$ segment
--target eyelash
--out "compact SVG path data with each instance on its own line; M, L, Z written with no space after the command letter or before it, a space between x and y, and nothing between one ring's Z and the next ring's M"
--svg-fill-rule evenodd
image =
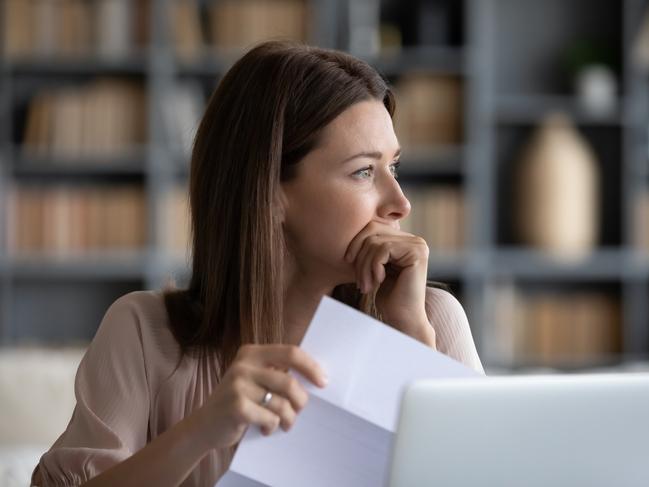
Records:
M397 160L390 166L393 170L393 175L395 179L398 179L399 175L398 174L398 168L400 167L401 163L401 162ZM361 173L365 171L373 171L375 166L371 165L357 171L353 173L353 176L361 177Z

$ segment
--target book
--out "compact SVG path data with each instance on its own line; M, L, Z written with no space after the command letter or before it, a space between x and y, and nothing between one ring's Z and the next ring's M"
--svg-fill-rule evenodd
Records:
M102 158L127 155L143 145L146 137L146 102L144 90L141 83L109 78L104 79L100 79L84 86L58 88L41 92L34 96L28 105L23 146L23 152L28 156L53 157L55 161L64 162L71 160L90 164Z
M395 131L399 136L404 147L430 147L460 144L463 137L462 130L463 123L462 84L459 77L415 72L411 72L403 75L395 84L395 96L397 100L397 110L394 117Z
M10 59L21 59L38 58L50 60L51 56L65 58L86 58L92 54L111 61L126 59L138 47L142 47L148 42L150 17L150 0L4 0L4 15L2 20L3 52Z
M565 292L549 291L526 292L511 283L504 283L494 294L491 307L495 326L492 343L488 345L491 354L497 356L499 362L509 365L528 365L557 367L590 366L606 360L619 352L621 348L621 304L616 296L604 291L577 289Z
M458 187L438 185L434 186L405 188L405 194L411 204L410 215L401 221L401 230L418 235L425 239L432 253L445 254L456 254L464 248L464 207L463 192Z
M141 249L147 242L146 200L143 189L137 185L127 185L111 187L94 186L40 185L22 185L14 188L11 194L10 215L10 237L9 249L12 254L31 253L44 253L62 255L71 255L78 252L94 250L128 250Z
M210 38L211 44L224 54L231 52L235 54L261 41L273 38L288 38L300 41L306 41L308 36L307 32L308 18L307 6L304 0L224 0L210 4L209 12L210 26Z

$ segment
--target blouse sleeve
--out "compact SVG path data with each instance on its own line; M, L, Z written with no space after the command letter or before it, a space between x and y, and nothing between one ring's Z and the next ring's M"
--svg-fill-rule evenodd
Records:
M435 288L427 288L426 299L426 310L428 318L436 333L437 350L475 370L481 374L485 373L476 349L467 317L465 312L458 300L449 292Z
M150 394L142 342L141 324L134 306L126 295L113 303L107 311L97 332L79 366L75 379L76 406L66 430L41 458L32 475L32 484L43 487L58 486L77 486L127 458L147 443Z

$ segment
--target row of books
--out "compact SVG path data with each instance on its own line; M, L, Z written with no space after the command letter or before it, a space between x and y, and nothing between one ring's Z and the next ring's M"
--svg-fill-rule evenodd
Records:
M129 250L140 249L146 244L148 223L145 194L141 187L134 185L127 185L110 187L84 186L75 187L26 185L12 188L8 203L9 251L16 254L40 252L65 255L92 250Z
M401 222L401 230L421 236L425 239L431 251L443 254L451 254L460 251L464 245L465 208L463 193L461 189L451 186L432 186L434 187L406 188L405 193L411 204L411 211L408 217Z
M4 53L7 58L18 59L49 58L53 56L65 58L95 57L109 60L125 58L145 44L148 38L150 0L3 0L2 25Z
M620 300L613 294L602 291L571 291L562 293L547 291L526 294L511 283L499 287L491 304L493 311L494 333L491 353L500 358L504 364L569 367L602 363L621 351L621 324L622 317Z
M405 73L395 84L395 95L397 99L397 108L394 119L395 129L401 144L411 154L433 155L438 149L460 145L463 139L462 100L462 82L458 77L413 73ZM190 149L198 122L203 112L206 100L203 90L196 82L182 81L175 85L163 107L169 139L187 153Z
M649 255L649 189L639 194L635 203L634 226L634 244L637 249Z
M395 131L404 146L420 147L458 145L463 140L463 92L463 87L461 79L457 77L423 73L409 72L399 78L395 84L396 110L394 119Z
M144 144L146 137L146 99L143 87L140 83L117 79L97 79L89 85L60 88L43 91L34 96L28 106L24 136L23 149L26 155L46 157L73 158L88 156L109 156L126 152Z
M205 3L198 0L172 0L169 4L169 16L175 49L178 57L186 61L191 61L202 55L206 48L216 47L222 54L227 55L229 50L233 54L254 44L269 38L281 37L304 41L308 39L309 2L305 0L223 0Z
M189 200L188 188L184 186L177 186L168 191L165 195L164 202L165 207L164 212L165 216L163 224L163 240L167 249L172 253L182 257L186 257L190 248L190 223Z

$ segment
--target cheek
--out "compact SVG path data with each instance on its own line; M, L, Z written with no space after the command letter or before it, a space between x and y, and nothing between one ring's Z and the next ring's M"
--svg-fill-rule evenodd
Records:
M310 254L329 261L342 259L349 244L354 237L374 216L374 209L371 196L364 193L355 188L348 188L340 184L337 188L317 193L313 192L302 194L300 200L293 207L294 211L287 215L286 228L296 249L300 253Z

